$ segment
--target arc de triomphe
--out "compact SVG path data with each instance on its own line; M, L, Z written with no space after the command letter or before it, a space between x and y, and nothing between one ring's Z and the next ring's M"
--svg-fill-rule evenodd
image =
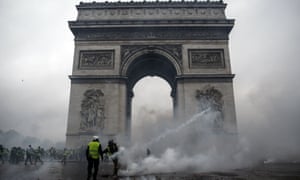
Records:
M225 13L226 4L222 0L212 1L204 1L174 2L170 1L158 2L90 2L77 4L78 15L76 21L69 21L69 26L75 37L75 45L73 67L71 78L71 87L67 133L66 146L70 148L79 147L94 135L99 135L102 139L114 137L129 137L131 125L131 102L133 95L132 89L137 81L146 76L153 75L161 77L167 81L172 89L172 96L174 107L174 118L178 121L186 120L208 106L221 114L222 127L226 132L236 133L236 120L232 80L234 76L231 71L228 43L229 34L234 24L234 20L226 18Z

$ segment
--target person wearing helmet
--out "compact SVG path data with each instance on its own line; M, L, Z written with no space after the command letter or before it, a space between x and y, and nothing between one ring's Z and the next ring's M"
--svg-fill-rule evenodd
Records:
M101 144L99 141L99 137L97 136L93 136L93 138L91 142L89 142L86 151L86 156L88 163L88 175L87 180L90 180L92 174L92 170L94 167L93 180L95 180L97 179L98 168L99 166L99 160L100 156L102 161L103 160L103 156L102 151Z
M108 156L112 159L114 166L114 176L117 176L118 172L118 156L117 158L118 147L116 143L115 143L112 139L108 141L108 145L107 146L103 152L104 153L108 154Z

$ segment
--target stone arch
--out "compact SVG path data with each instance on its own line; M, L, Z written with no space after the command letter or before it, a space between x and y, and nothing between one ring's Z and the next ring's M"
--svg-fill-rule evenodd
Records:
M138 80L148 75L156 75L166 80L170 85L172 92L174 120L181 121L188 119L197 112L198 101L195 97L195 91L199 90L198 96L216 102L221 102L211 98L203 87L209 84L214 87L221 93L224 104L218 103L213 106L217 110L223 107L224 119L224 127L229 132L236 133L236 123L233 84L234 75L231 71L228 42L229 42L229 34L234 25L234 20L226 17L224 13L226 4L221 0L217 2L213 1L173 2L131 2L93 3L81 3L77 5L78 15L76 21L69 21L69 26L74 36L75 43L73 65L71 78L71 86L67 134L67 147L75 147L95 133L89 130L96 125L101 128L96 128L102 138L108 138L115 136L126 137L131 131L126 127L131 114L131 98L133 97L132 88ZM95 99L96 108L86 103L84 93L90 90L101 90L105 96L90 96ZM215 97L221 97L216 91L208 91ZM94 120L91 126L85 120ZM209 13L213 9L220 13ZM157 13L150 13L157 8ZM116 13L117 8L123 12ZM106 120L104 124L98 123ZM140 13L145 12L146 16ZM196 12L205 12L200 14ZM100 108L100 111L94 110Z
M181 61L181 49L178 53L174 50L172 50L170 54L170 52L167 52L167 50L161 47L157 46L148 46L141 49L138 47L137 46L136 51L130 52L123 57L122 62L123 62L121 68L120 74L123 76L126 76L128 71L129 67L133 62L141 57L148 55L155 55L159 56L167 61L169 61L175 69L177 75L181 75L182 74Z
M133 90L134 85L141 79L146 76L157 76L167 81L171 88L171 96L173 100L173 107L175 106L176 98L176 92L177 84L176 77L181 74L181 70L180 66L175 58L169 53L157 48L152 49L146 49L140 50L129 57L124 64L123 68L121 70L121 74L127 78L127 84L126 82L127 90L127 102L126 108L127 116L126 128L127 136L131 135L132 98L134 97ZM174 108L172 113L176 113Z

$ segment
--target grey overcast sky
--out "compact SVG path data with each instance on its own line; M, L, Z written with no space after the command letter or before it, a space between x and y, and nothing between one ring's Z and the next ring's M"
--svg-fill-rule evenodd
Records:
M63 1L59 0L0 0L0 7L0 83L0 129L5 130L14 129L27 136L32 136L54 140L65 140L70 84L68 77L71 73L73 57L73 36L68 27L67 21L76 19L77 14L75 5L80 4L78 0ZM286 138L295 138L300 136L300 90L299 70L300 60L299 56L300 48L300 0L225 0L228 5L226 11L227 16L236 20L235 26L230 36L230 53L233 73L237 75L234 82L235 97L239 129L245 132L250 131L248 127L262 128L270 128L279 133L287 132ZM150 82L144 86L161 86L156 81Z

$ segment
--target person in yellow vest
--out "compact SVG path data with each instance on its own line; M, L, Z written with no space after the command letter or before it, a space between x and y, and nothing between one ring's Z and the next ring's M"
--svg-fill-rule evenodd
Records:
M97 136L93 136L93 140L90 142L89 143L86 150L86 156L88 163L88 175L87 180L90 180L92 174L92 170L94 167L93 180L95 180L97 179L98 168L99 166L99 160L100 156L102 161L103 159L103 155L102 151L101 144L99 141L99 137Z
M104 151L102 152L108 154L108 156L112 159L114 166L114 176L117 176L118 172L118 156L117 158L118 147L116 143L112 140L110 140L109 139L108 144Z

